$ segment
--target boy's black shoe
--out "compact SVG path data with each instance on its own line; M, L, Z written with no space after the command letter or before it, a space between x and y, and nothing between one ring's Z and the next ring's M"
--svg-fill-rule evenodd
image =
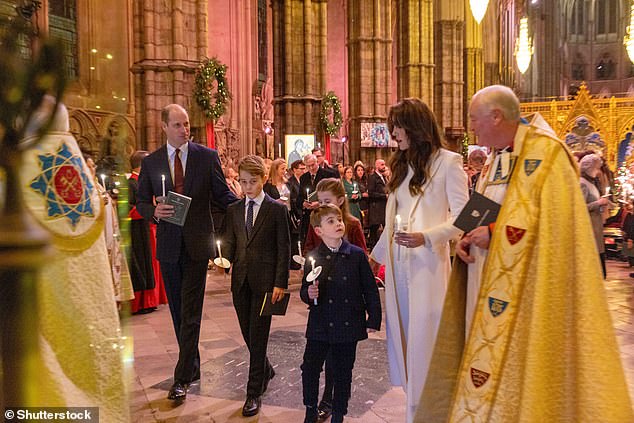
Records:
M319 420L326 420L332 413L332 404L326 401L322 400L319 405L318 408L318 414Z
M316 407L312 406L307 406L306 408L306 412L305 416L304 423L317 423L318 421L318 411Z

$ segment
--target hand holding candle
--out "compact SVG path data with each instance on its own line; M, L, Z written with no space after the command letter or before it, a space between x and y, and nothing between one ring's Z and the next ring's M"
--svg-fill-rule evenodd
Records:
M315 261L313 257L308 258L311 262L312 269L311 273L315 274ZM317 305L318 303L318 302L317 298L314 298L314 305ZM316 276L313 280L313 285L316 285Z

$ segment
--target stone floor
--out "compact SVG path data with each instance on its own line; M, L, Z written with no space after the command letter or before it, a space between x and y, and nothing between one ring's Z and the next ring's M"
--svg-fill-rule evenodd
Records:
M303 337L308 310L298 297L299 273L293 272L290 288L292 295L287 316L273 318L269 348L269 356L277 374L263 398L263 406L259 415L248 419L241 416L248 366L248 354L242 339L229 292L230 281L228 276L210 272L208 278L200 342L202 375L200 384L192 386L185 402L177 407L166 399L178 351L167 306L162 306L153 314L130 316L125 330L132 336L134 346L133 373L131 387L131 413L133 422L257 422L294 423L303 421L303 408L301 400L301 380L299 367L305 341ZM386 369L385 330L381 331L370 335L370 339L360 343L353 377L353 390L347 422L381 423L404 422L405 397L401 389L390 387ZM634 394L634 280L629 277L630 270L625 262L608 261L607 293L631 394Z

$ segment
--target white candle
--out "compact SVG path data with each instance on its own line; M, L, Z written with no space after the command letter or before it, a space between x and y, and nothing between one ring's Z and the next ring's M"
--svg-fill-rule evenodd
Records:
M400 215L396 215L395 219L396 221L396 231L400 231L401 229L401 219Z
M102 185L104 188L105 190L106 186L106 176L105 174L101 174Z
M282 157L282 147L281 143L278 143L278 146L279 156Z
M358 190L357 185L355 182L353 185L353 191L357 191Z
M302 256L301 241L298 241L298 255Z
M162 185L162 195L164 198L166 194L165 191L165 175L161 175Z
M309 258L311 262L312 268L312 272L310 273L314 273L315 269L315 260L311 257L309 257ZM314 300L314 305L316 306L318 303L317 297L315 297ZM312 284L315 285L316 285L316 278L314 278Z
M307 201L308 201L309 193L310 192L309 188L306 188Z
M220 241L215 242L217 243L218 253L221 260L222 258L221 248L220 245Z
M610 187L608 187L610 186L606 187L605 194L607 196L609 195L610 191Z

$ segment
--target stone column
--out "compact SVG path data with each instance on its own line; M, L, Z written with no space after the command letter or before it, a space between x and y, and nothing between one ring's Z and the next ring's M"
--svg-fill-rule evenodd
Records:
M135 116L139 146L151 151L162 145L164 141L160 128L160 110L169 103L179 103L189 111L193 134L199 141L204 134L204 121L198 117L200 113L193 100L192 91L195 71L203 52L206 52L207 32L206 20L207 0L171 0L163 2L134 2L134 63L131 70L135 76L135 97L138 103Z
M362 121L374 121L385 122L391 96L391 78L392 48L391 25L391 2L387 0L375 0L371 2L366 0L349 0L347 9L348 13L348 54L349 120L348 131L350 146L350 158L360 157L365 163L373 163L376 155L387 155L389 151L366 149L360 150L360 125Z
M476 92L484 86L484 66L482 36L482 24L478 24L472 14L468 3L465 3L465 35L464 58L464 75L465 79L464 94L465 105L464 112L464 116L465 128L468 129L468 105L470 100ZM496 5L494 4L489 4L489 10Z
M274 98L275 144L284 143L284 134L315 134L317 143L321 141L322 135L319 126L320 101L326 90L326 43L327 21L327 0L273 0L273 58Z
M445 137L451 149L457 150L464 131L463 117L463 93L464 89L463 62L464 10L464 1L456 0L445 0L438 3L434 11L434 42L435 72L434 99L433 107L440 126L444 129Z
M399 99L409 97L419 97L433 108L434 56L433 0L401 0L398 5L396 18L397 26L396 30L397 60L397 95Z

